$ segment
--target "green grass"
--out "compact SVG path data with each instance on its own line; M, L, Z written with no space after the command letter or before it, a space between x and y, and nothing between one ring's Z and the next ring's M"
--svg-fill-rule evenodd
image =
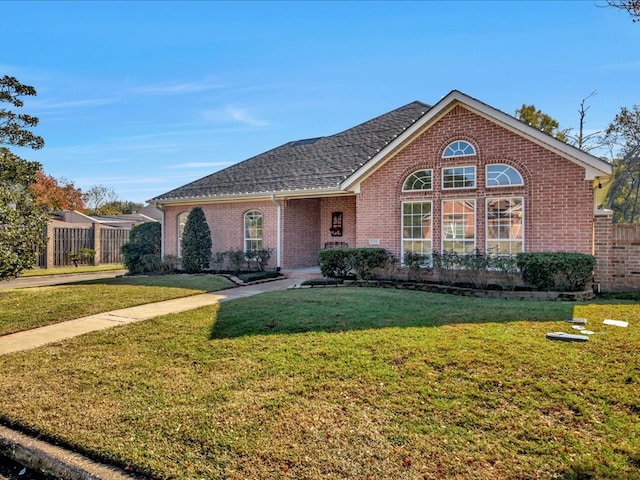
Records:
M334 288L292 290L267 294L99 332L40 349L0 357L0 417L3 421L154 478L263 479L467 479L640 479L640 305L628 302L584 303L502 301L394 290ZM545 339L545 332L570 329L563 319L571 315L589 318L589 327L597 333L586 343L553 342ZM602 326L603 317L629 320L629 329Z
M210 275L168 275L164 276L131 276L80 282L69 285L8 290L0 292L0 336L107 311L198 294L230 287L232 285L226 278Z
M21 273L19 277L32 277L36 276L59 275L63 274L86 273L116 270L126 270L125 265L118 264L116 265L83 266L73 267L75 266L63 267L59 267L47 269L38 269L26 270Z

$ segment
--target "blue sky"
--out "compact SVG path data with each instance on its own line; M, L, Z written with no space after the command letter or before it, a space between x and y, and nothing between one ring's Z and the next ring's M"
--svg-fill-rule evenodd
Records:
M333 134L417 99L433 105L454 88L511 114L524 103L533 104L558 120L563 128L578 128L578 103L596 89L598 95L588 100L587 128L591 131L607 127L621 107L640 103L640 27L625 12L599 7L605 0L565 1L278 2L164 1L160 2L2 1L3 50L0 59L0 75L11 75L36 88L39 96L27 99L22 111L41 118L35 132L45 138L46 146L39 151L13 147L15 154L43 163L45 173L71 180L83 190L98 184L113 188L123 200L141 202L291 140Z

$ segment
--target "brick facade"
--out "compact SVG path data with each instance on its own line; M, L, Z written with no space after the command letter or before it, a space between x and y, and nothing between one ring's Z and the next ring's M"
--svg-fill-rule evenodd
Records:
M524 198L524 251L555 251L592 253L593 209L592 181L586 181L583 168L461 107L457 106L364 181L357 199L357 246L366 246L379 243L401 258L401 202L431 200L433 210L433 249L440 251L442 234L440 226L442 200L453 199L475 200L476 216L476 248L485 252L485 198L516 196ZM444 166L476 166L476 189L442 190L441 172ZM524 181L524 186L485 188L485 165L496 163L508 164L519 171ZM424 169L433 169L433 191L402 192L403 182L413 171ZM475 147L477 155L443 160L442 152L449 143L459 139L466 140Z
M475 247L484 252L486 245L486 198L518 197L523 199L524 251L554 251L592 253L594 229L593 206L593 181L585 179L585 168L491 120L458 104L414 134L413 139L387 159L374 171L362 179L354 190L337 196L298 198L277 197L276 201L264 200L215 202L212 198L201 204L211 229L214 253L243 247L243 217L248 210L259 210L263 215L263 245L275 251L269 266L276 266L277 228L278 213L281 221L281 268L288 269L318 265L318 251L329 242L339 241L357 247L376 246L388 249L398 258L402 257L402 201L432 201L433 250L441 251L441 236L442 200L473 200L475 211ZM193 207L166 204L164 208L163 254L177 255L178 216ZM442 189L442 169L446 166L476 166L476 187L471 189ZM521 174L525 185L490 188L485 186L485 166L498 163L509 165ZM433 190L402 192L402 185L407 176L419 169L433 169ZM475 147L476 155L443 159L442 154L447 145L456 140L465 140ZM342 212L342 236L331 236L332 214Z

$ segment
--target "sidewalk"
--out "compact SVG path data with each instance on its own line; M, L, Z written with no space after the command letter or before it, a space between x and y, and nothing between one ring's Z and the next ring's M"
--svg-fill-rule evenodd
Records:
M229 300L247 297L267 292L285 290L297 284L299 280L285 279L253 285L244 286L182 298L127 308L81 318L27 331L0 337L0 355L34 348L47 344L78 336L89 332L140 321L168 314L186 311ZM137 477L112 466L101 464L78 454L36 439L0 425L0 462L4 456L23 465L33 471L46 474L52 478L60 478L76 480L98 479L107 480L130 480Z
M0 355L36 348L44 345L75 337L89 332L145 320L164 315L196 309L205 306L233 299L247 297L271 291L285 290L299 282L294 279L285 279L253 285L243 286L219 291L148 304L106 312L12 334L0 336Z

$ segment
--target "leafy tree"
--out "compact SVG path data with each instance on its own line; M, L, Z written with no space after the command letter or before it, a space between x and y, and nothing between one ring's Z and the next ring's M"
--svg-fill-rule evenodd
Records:
M212 243L210 230L206 220L205 215L201 207L196 207L192 209L187 218L182 238L182 266L184 270L190 273L197 273L208 269L210 263Z
M98 215L112 215L129 214L137 212L143 208L143 204L130 201L125 201L118 200L105 203L93 214Z
M607 6L627 11L631 16L633 22L640 22L640 0L607 0Z
M89 214L98 215L107 215L111 214L109 209L102 210L102 207L111 203L119 201L118 195L113 188L102 185L95 185L88 189L86 193L87 199L86 203Z
M34 135L28 128L37 126L39 121L37 117L32 116L25 114L17 114L5 108L0 108L0 144L22 146L38 149L44 147L44 141L42 137ZM4 75L0 80L0 102L7 102L14 107L19 108L23 107L24 103L20 97L27 96L36 96L36 91L34 87L21 84L16 78Z
M159 271L161 267L161 226L159 222L147 222L133 227L130 232L129 238L129 242L123 245L121 249L124 259L124 263L131 274L139 274Z
M516 114L518 119L543 132L553 136L559 140L566 142L569 140L569 135L570 129L565 129L561 130L559 126L559 122L535 107L534 105L529 105L523 104L520 108L516 109Z
M41 167L38 162L29 162L15 155L4 147L0 147L0 280L15 278L24 270L35 266L38 251L44 246L43 232L47 222L47 216L35 203L30 192L30 186L36 182L37 174Z
M22 270L35 266L37 253L44 245L43 233L47 218L33 200L30 188L36 181L38 172L41 168L39 163L25 160L15 155L5 147L0 147L0 280L17 277ZM0 106L0 145L12 145L37 149L43 148L44 140L27 129L38 125L38 118L25 114L17 114L6 108ZM37 95L34 88L23 84L13 77L3 76L0 80L0 102L8 102L12 107L21 108L24 104L21 97Z
M57 179L39 170L35 184L31 184L31 192L37 205L47 211L52 212L63 210L70 210L85 211L85 206L86 196L81 189L75 187L72 181L67 180L63 178Z
M605 132L605 140L613 154L614 158L612 162L614 171L608 191L606 201L606 208L613 210L614 221L618 223L640 223L640 105L634 105L631 110L623 106Z

